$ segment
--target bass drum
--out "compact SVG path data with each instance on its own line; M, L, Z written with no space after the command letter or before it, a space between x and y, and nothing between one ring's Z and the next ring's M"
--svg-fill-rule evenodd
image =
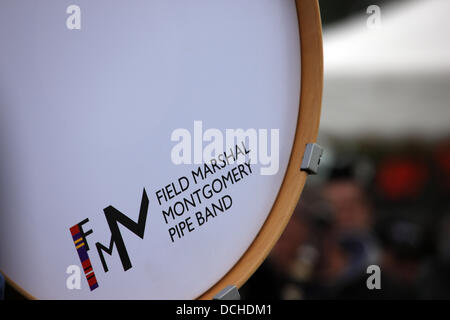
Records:
M300 196L307 175L300 168L306 144L315 142L319 124L323 71L320 15L317 0L226 0L78 1L69 6L59 1L6 0L0 3L0 213L0 269L10 283L29 298L49 299L208 299L228 285L241 286L260 265L284 229Z

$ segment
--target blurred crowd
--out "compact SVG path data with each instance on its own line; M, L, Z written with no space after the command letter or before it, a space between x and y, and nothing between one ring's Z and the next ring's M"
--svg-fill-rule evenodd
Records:
M265 262L241 290L244 299L450 299L450 140L425 146L406 146L386 150L386 146L370 146L371 154L364 154L363 148L353 156L344 160L337 158L317 183L308 181L297 207L285 231ZM368 289L367 280L371 274L366 270L372 264L380 267L381 289Z

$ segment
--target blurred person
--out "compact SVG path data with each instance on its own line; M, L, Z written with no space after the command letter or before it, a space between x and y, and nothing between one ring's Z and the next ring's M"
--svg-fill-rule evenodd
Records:
M423 279L429 277L430 268L433 269L431 261L432 253L432 238L429 230L439 222L442 201L437 196L436 187L444 176L438 176L433 180L432 174L436 167L428 161L428 148L420 145L412 144L404 144L400 150L390 153L382 158L378 167L375 187L378 196L380 213L376 230L382 245L382 254L381 263L384 280L390 284L392 297L403 299L413 299L424 298L426 291L431 292L432 288Z
M328 202L333 215L332 224L327 233L322 236L320 250L320 261L316 269L315 280L311 283L310 298L315 299L414 299L418 297L418 284L417 280L421 272L422 262L427 253L427 230L425 224L413 220L411 215L401 218L395 215L377 222L374 209L363 185L353 176L351 167L337 169L322 187L323 198ZM381 290L368 290L366 282L369 276L366 271L368 266L374 264L381 268Z
M342 165L337 165L331 171L328 181L322 186L321 195L330 208L332 215L331 223L326 233L323 233L318 245L319 251L319 260L313 281L310 286L310 298L317 299L367 299L373 296L366 287L366 281L367 277L366 270L368 266L377 262L378 252L376 240L373 233L373 211L369 199L363 186L356 178L354 173L355 169L354 160Z
M363 185L354 177L354 166L350 165L346 168L336 168L332 173L328 182L325 183L322 189L323 198L327 201L333 213L333 230L334 236L342 249L347 253L349 260L348 273L352 273L356 274L366 269L368 265L376 262L377 258L377 244L373 232L374 223L373 210L371 203Z

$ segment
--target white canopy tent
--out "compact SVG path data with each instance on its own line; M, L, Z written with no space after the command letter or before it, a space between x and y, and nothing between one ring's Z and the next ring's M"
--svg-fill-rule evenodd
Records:
M360 16L324 31L325 83L322 117L321 121L321 139L326 137L349 138L372 137L392 140L410 136L431 139L439 138L450 133L450 18L450 0L407 0L381 7L381 29L371 29L367 27L366 20L370 15Z

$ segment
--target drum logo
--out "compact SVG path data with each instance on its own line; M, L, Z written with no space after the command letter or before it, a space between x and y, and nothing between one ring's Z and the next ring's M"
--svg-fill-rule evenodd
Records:
M112 206L108 206L103 210L111 235L109 246L106 246L99 242L94 243L103 266L104 272L108 272L108 268L104 254L112 255L113 248L115 246L119 255L124 271L129 270L132 266L131 261L126 246L119 228L119 223L139 237L143 240L146 223L149 201L147 194L144 187L142 196L138 221L136 222ZM99 286L88 254L90 248L88 244L87 237L93 233L92 229L85 231L82 227L90 220L87 218L82 221L72 226L70 230L74 244L91 291L95 290Z

